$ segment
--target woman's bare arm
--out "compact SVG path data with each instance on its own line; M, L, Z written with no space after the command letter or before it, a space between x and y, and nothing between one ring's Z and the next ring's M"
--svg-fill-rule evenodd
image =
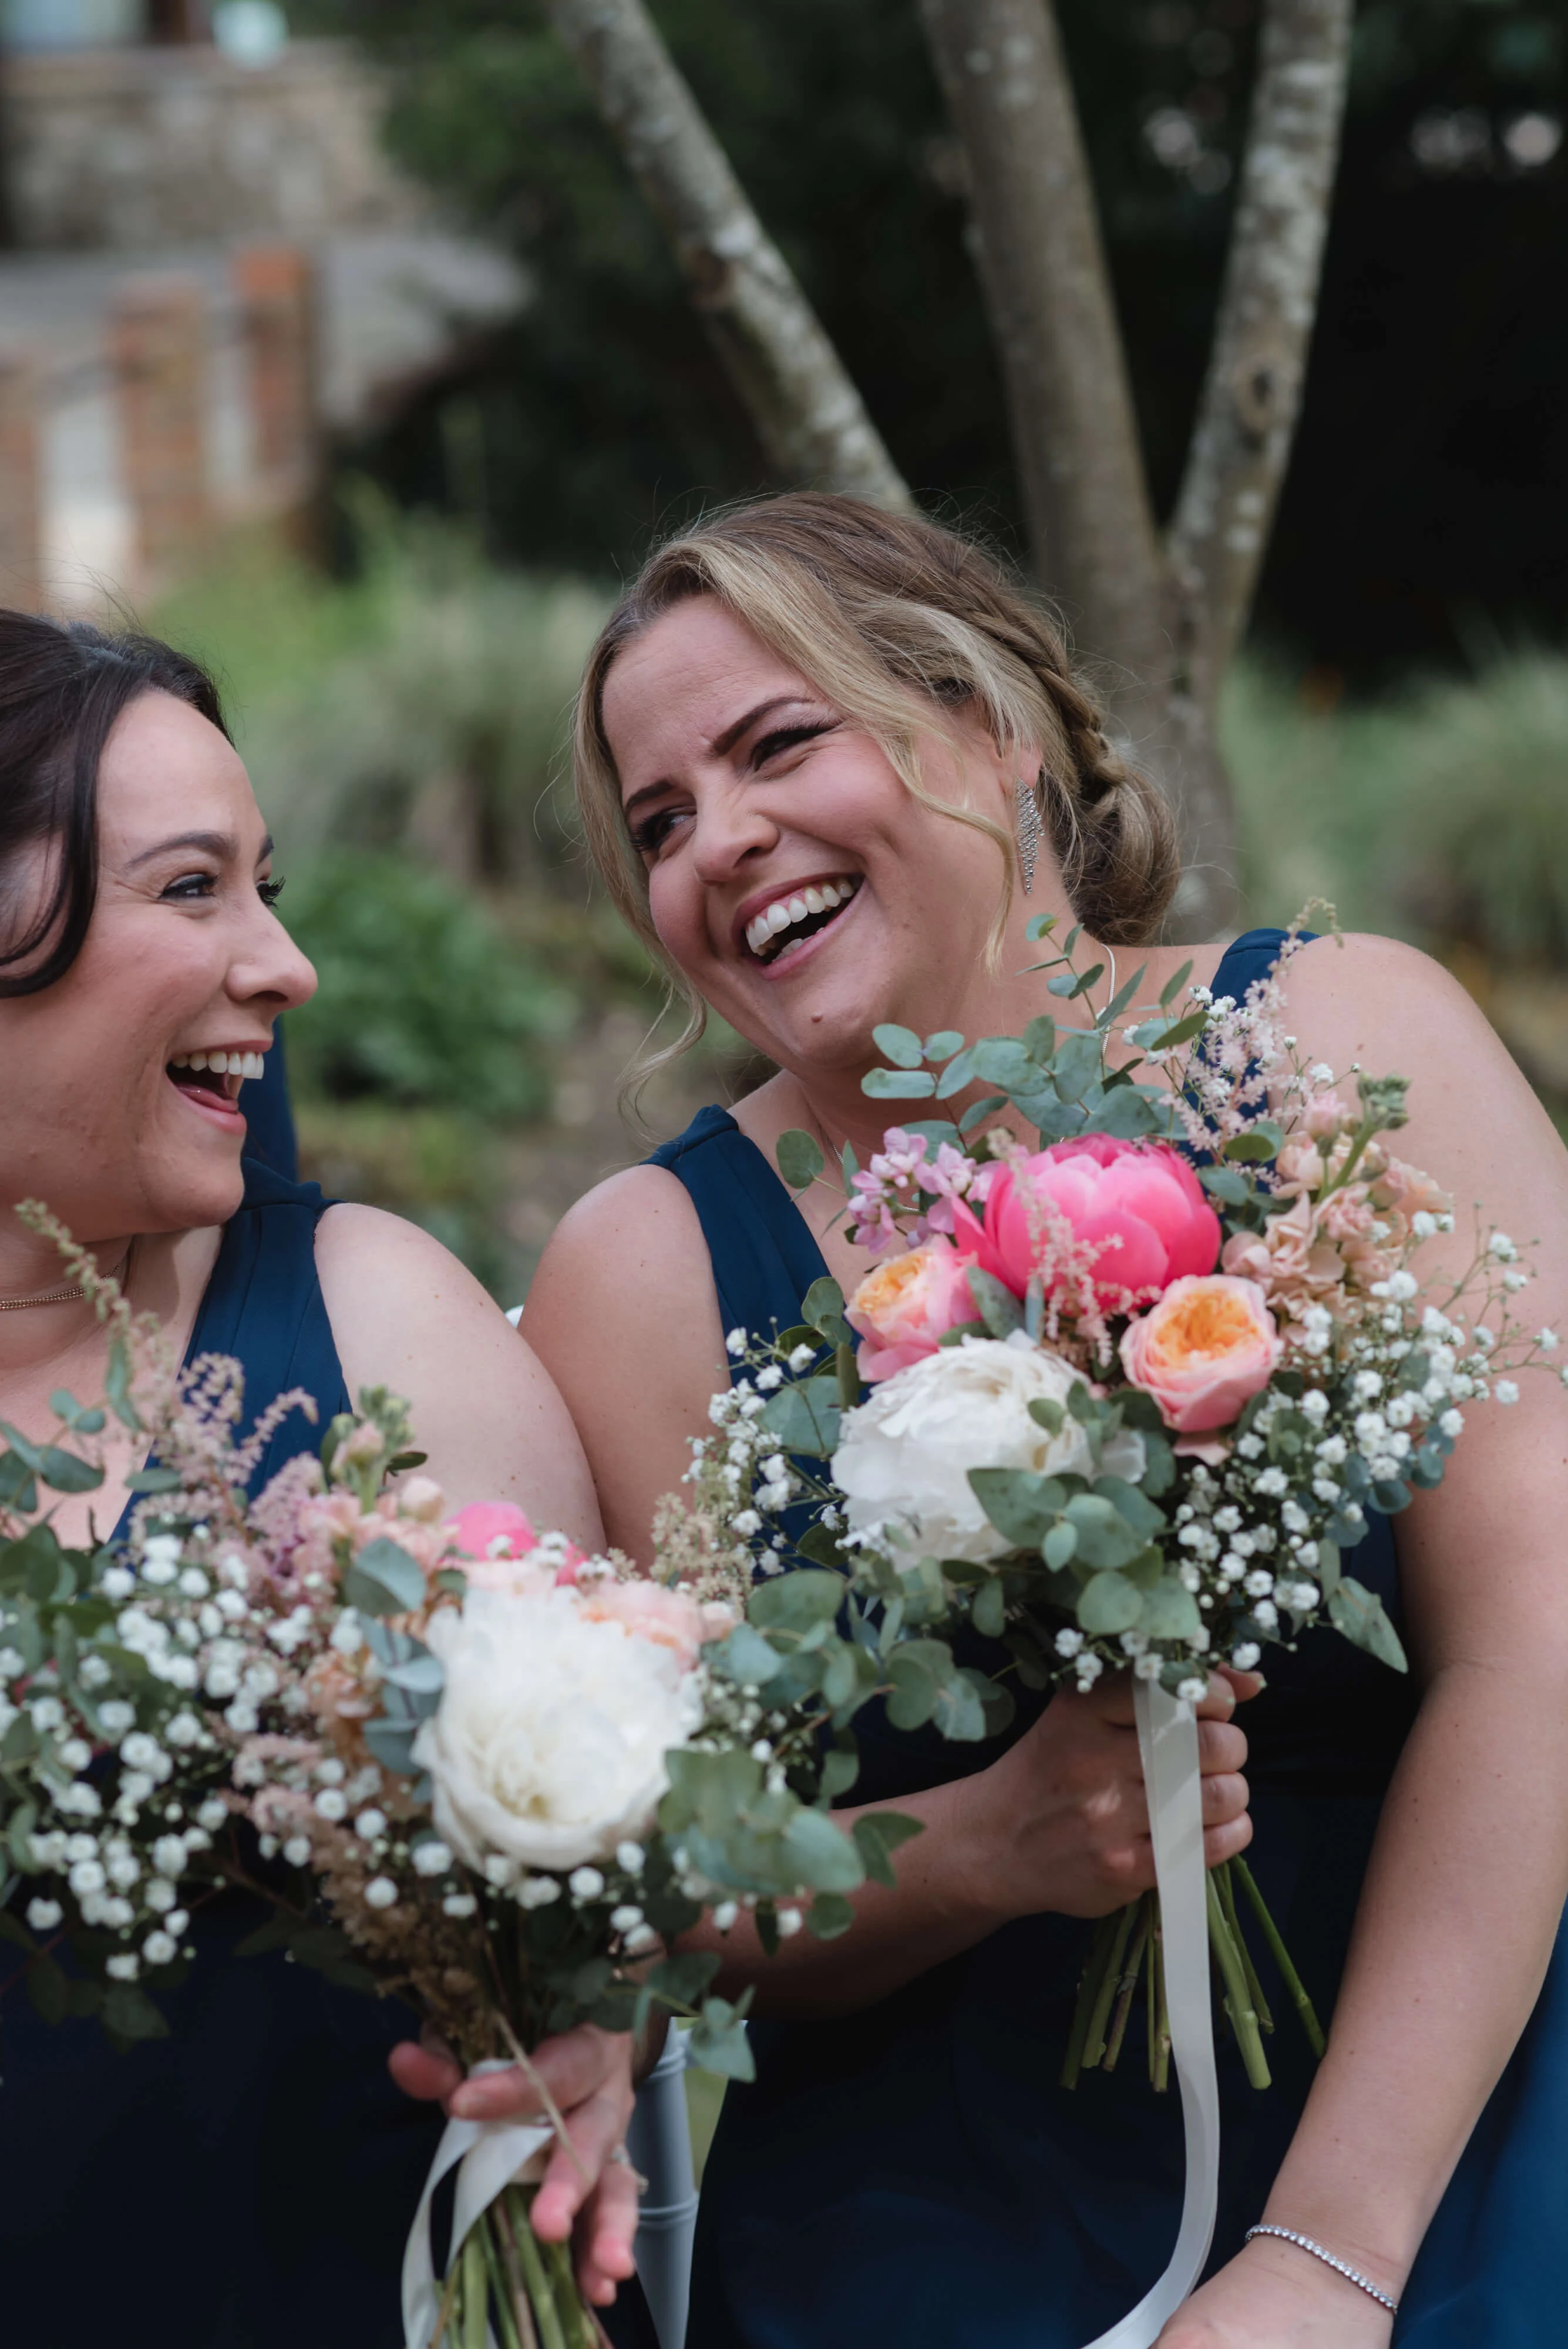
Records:
M1464 2146L1538 1995L1568 1889L1568 1403L1555 1381L1535 1374L1514 1406L1475 1402L1446 1481L1397 1520L1406 1612L1424 1699L1385 1806L1324 2061L1268 2204L1269 2220L1311 2235L1363 2268L1396 2297ZM1411 1078L1411 1124L1390 1143L1454 1193L1458 1231L1445 1245L1456 1265L1470 1252L1473 1200L1518 1243L1539 1238L1540 1281L1520 1301L1533 1328L1568 1319L1568 1157L1537 1102L1467 996L1425 958L1384 940L1357 939L1341 955L1326 941L1306 951L1290 980L1290 1021L1314 1056ZM1208 2349L1234 2341L1272 2349L1386 2338L1376 2307L1288 2246L1262 2240L1251 2245L1172 2320L1160 2349Z
M400 1218L364 1206L339 1206L328 1209L318 1226L316 1253L326 1306L350 1396L369 1383L385 1385L410 1402L417 1440L454 1508L474 1499L507 1500L524 1508L540 1530L558 1527L589 1548L601 1547L601 1531L591 1476L568 1411L546 1372L473 1277L435 1239Z

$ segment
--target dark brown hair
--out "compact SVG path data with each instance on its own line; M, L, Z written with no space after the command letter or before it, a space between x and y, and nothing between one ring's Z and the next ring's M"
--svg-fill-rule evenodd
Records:
M199 664L161 641L130 631L110 633L91 625L0 609L0 910L24 852L44 843L55 847L54 873L45 903L20 937L0 940L0 998L35 994L56 983L72 967L88 932L99 888L98 778L103 750L117 719L132 701L149 691L167 693L193 709L229 738L216 687Z

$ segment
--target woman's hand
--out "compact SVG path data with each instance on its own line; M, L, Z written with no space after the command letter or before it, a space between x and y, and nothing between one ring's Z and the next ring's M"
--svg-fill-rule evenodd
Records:
M1394 2319L1366 2293L1311 2255L1276 2239L1255 2239L1185 2302L1160 2333L1155 2349L1388 2349Z
M950 1830L952 1852L970 1898L1001 1920L1048 1909L1087 1919L1111 1913L1155 1884L1153 1855L1130 1676L1119 1675L1085 1695L1058 1693L1032 1729L992 1766L951 1789L962 1806ZM1263 1683L1256 1674L1215 1672L1198 1711L1206 1862L1210 1868L1247 1847L1251 1833L1245 1778L1246 1736L1231 1719L1237 1701L1254 1695Z
M587 2301L601 2307L614 2302L618 2285L634 2273L633 2240L639 2218L637 2174L620 2158L634 2100L631 2037L585 2024L544 2042L530 2059L563 2118L567 2144L556 2143L532 2207L533 2230L545 2241L565 2241L575 2234L578 2279ZM396 2083L415 2099L441 2102L450 2116L475 2121L543 2119L546 2112L535 2083L521 2066L467 2079L446 2046L428 2031L420 2043L406 2042L392 2049L388 2064Z

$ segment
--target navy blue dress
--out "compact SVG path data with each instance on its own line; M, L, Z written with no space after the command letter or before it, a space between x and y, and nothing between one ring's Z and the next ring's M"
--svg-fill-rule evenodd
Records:
M443 2123L438 2108L409 2100L389 2079L387 2053L420 2027L408 2007L341 1990L279 1954L230 1961L229 1951L264 1920L258 1902L225 1894L197 1915L197 1959L182 1989L164 2001L172 2034L117 2054L94 2022L44 2026L18 1990L0 2005L0 2331L20 2349L403 2349L399 2283L404 2241ZM300 1385L320 1406L317 1427L294 1413L276 1433L252 1484L256 1491L295 1454L315 1448L327 1418L349 1404L314 1263L321 1194L247 1160L245 1201L226 1229L187 1353L230 1353L244 1364L250 1413ZM619 2349L651 2342L636 2287L612 2313Z
M1179 2098L1149 2089L1141 1997L1117 2071L1086 2073L1073 2092L1057 2084L1088 1928L1050 1914L1016 1920L868 2010L839 2021L753 2025L758 2081L729 2091L704 2178L687 2349L1080 2349L1129 2311L1165 2268L1176 2236L1184 2172ZM1268 1690L1245 1709L1256 1837L1248 1857L1322 2016L1332 2010L1381 1802L1415 1710L1410 1684L1324 1630L1267 1655ZM1568 2194L1568 1960L1561 1939L1545 1990L1429 2230L1393 2335L1400 2349L1539 2349L1558 2333L1568 2261L1561 2247ZM723 1328L789 1326L824 1259L784 1184L725 1112L710 1108L653 1157L686 1185L709 1243ZM1225 2263L1259 2215L1311 2085L1313 2064L1298 2030L1277 2001L1269 2091L1251 2089L1232 2045L1220 2046L1223 2173L1212 2267ZM1007 1741L966 1747L892 1733L874 1714L861 1721L862 1776L846 1801L884 1803L987 1766ZM1390 1523L1380 1518L1355 1555L1355 1570L1397 1616L1399 1579ZM1274 958L1280 932L1241 938L1221 961L1215 988L1239 995ZM1037 1699L1023 1702L1013 1738L1038 1716Z

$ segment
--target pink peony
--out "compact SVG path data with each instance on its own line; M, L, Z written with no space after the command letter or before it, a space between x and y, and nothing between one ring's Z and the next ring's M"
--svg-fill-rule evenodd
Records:
M942 1333L959 1324L979 1318L965 1276L972 1257L960 1254L950 1242L940 1237L874 1268L859 1284L846 1308L846 1318L861 1337L857 1361L862 1378L874 1383L936 1351Z
M542 1542L526 1514L514 1504L478 1501L465 1506L446 1521L441 1530L462 1560L469 1582L475 1587L511 1589L521 1588L518 1576L507 1568L529 1561ZM549 1578L556 1585L573 1585L588 1554L569 1540L562 1544Z
M1153 1396L1168 1426L1184 1433L1202 1433L1229 1425L1250 1398L1267 1384L1282 1348L1262 1290L1256 1282L1222 1274L1176 1278L1148 1312L1133 1320L1120 1340L1122 1363L1131 1382Z
M955 1239L1020 1298L1042 1256L1042 1227L1054 1220L1067 1224L1076 1247L1095 1252L1094 1288L1102 1309L1124 1308L1126 1292L1139 1298L1158 1294L1182 1278L1211 1271L1219 1255L1221 1226L1189 1164L1172 1144L1129 1143L1096 1133L1054 1144L999 1172L989 1192L982 1226L961 1199L954 1203Z

